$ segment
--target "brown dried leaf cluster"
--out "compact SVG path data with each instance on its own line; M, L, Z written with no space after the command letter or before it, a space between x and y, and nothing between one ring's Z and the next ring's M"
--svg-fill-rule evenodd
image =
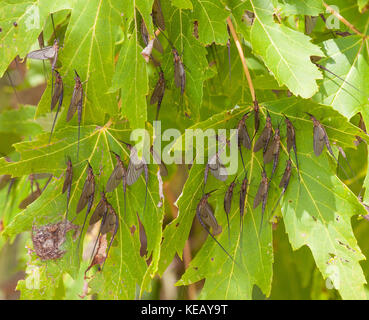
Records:
M40 227L32 226L32 239L34 251L41 260L53 260L61 258L65 253L67 251L60 250L60 247L64 242L66 238L66 232L73 230L78 230L78 226L75 225L68 221L62 221L55 224L50 224Z

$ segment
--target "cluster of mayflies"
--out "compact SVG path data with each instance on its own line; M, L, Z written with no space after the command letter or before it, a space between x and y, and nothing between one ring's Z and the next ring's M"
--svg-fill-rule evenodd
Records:
M266 110L265 126L256 140L252 149L252 144L253 138L251 139L245 122L253 111L254 116L255 129L254 138L259 128L260 114L260 107L256 101L253 110L245 113L239 121L236 128L238 136L238 147L245 175L241 183L239 191L240 235L240 241L242 245L243 219L246 213L246 202L249 184L248 175L245 166L242 153L242 147L256 153L263 150L263 167L261 173L261 177L253 203L253 209L258 208L261 204L261 220L258 234L261 234L271 181L275 174L279 161L282 142L280 126L283 118L286 126L286 150L289 155L283 175L278 185L282 190L277 201L269 215L272 216L278 205L283 195L285 194L289 184L293 168L290 153L292 149L295 155L295 164L299 180L300 174L297 152L295 127L292 122L287 116L283 114L278 124L277 128L273 129L272 119L268 110ZM236 263L234 259L226 250L219 241L214 237L223 230L218 224L211 206L208 202L209 197L213 191L205 193L205 189L209 176L209 172L217 179L221 181L227 180L228 176L225 168L220 159L220 154L223 150L221 149L210 157L204 171L204 178L203 195L196 209L196 214L200 223L207 232L230 258ZM330 155L335 159L339 167L345 172L332 150L327 133L323 125L312 115L308 114L313 122L313 149L316 156L320 155L326 145ZM226 190L224 197L224 211L226 215L228 230L228 238L230 242L230 231L229 215L231 211L232 202L235 192L237 176L236 176ZM265 165L272 162L272 170L269 178L266 172Z
M40 49L31 52L27 54L27 58L41 60L50 60L51 64L52 78L51 101L50 106L50 111L52 112L57 104L58 105L50 133L49 143L51 142L52 134L54 130L55 124L63 102L64 90L63 79L59 72L56 70L59 51L59 42L57 38L55 38L53 46L43 47L43 37L39 37ZM83 91L83 84L79 75L76 70L74 70L75 76L75 83L71 99L66 118L66 122L69 122L73 117L77 110L78 112L78 131L77 154L77 160L79 153L80 127L82 118L84 94ZM54 28L54 34L55 32L55 28L52 14L51 16ZM54 75L55 77L55 83L54 80Z
M297 152L295 127L289 118L285 115L280 119L277 128L273 129L272 119L267 109L266 113L265 126L253 144L260 127L261 108L255 98L252 110L244 114L237 124L238 146L243 167L244 173L239 192L240 234L242 245L243 220L246 213L246 202L250 183L243 158L242 147L256 153L262 149L264 162L261 173L261 177L253 204L253 210L261 206L261 220L259 230L260 235L267 203L270 185L279 163L282 142L280 128L283 118L286 126L286 150L288 154L293 150L298 179L300 179L300 173ZM127 188L135 183L143 173L146 187L143 214L146 207L149 172L147 164L144 158L140 159L136 148L128 143L121 141L129 151L129 162L126 166L118 153L111 151L116 160L116 164L101 195L100 199L89 221L90 226L101 221L97 238L92 252L91 263L86 272L96 263L104 264L119 228L119 217L106 195L113 191L122 183L124 198L124 217L126 217L126 200ZM211 157L205 167L202 197L196 207L196 215L201 225L226 254L237 264L234 259L215 237L222 232L222 228L216 220L213 209L208 201L214 190L206 193L205 189L210 173L217 179L224 182L228 177L226 170L220 159L221 149ZM38 37L40 48L27 54L29 59L49 60L51 64L52 78L51 98L50 107L51 112L57 107L50 134L49 143L63 102L64 90L63 79L57 69L57 64L59 49L59 42L56 36L52 46L44 46L43 33ZM148 63L150 59L158 70L158 79L150 99L150 104L157 104L156 120L158 118L161 105L164 96L166 83L163 70L160 63L152 55L152 48L163 54L163 48L157 37L157 32L151 40L144 20L141 24L141 34L146 47L141 53ZM165 26L164 18L159 0L154 0L152 11L153 24L169 43L173 57L175 86L180 89L182 104L184 92L186 87L186 70L181 56L172 41L164 34ZM87 175L76 208L76 215L86 208L86 211L77 245L78 250L85 225L94 203L96 186L94 172L91 164L87 162ZM83 84L78 73L75 69L75 83L67 115L66 121L69 122L78 110L78 130L77 161L79 152L80 128L82 117L84 95ZM325 145L329 153L347 176L345 171L334 154L325 128L312 114L307 113L313 123L313 149L316 156L321 155ZM19 203L19 208L24 209L41 195L52 178L51 174L30 174L29 179L31 186L31 193ZM64 178L62 193L67 193L66 213L64 223L64 233L73 226L69 221L69 207L73 177L73 169L72 160L68 158ZM229 217L237 183L237 175L226 189L223 205L226 216L229 242L231 233ZM292 161L289 155L281 181L278 186L282 190L276 203L273 207L270 216L274 213L282 197L286 193L292 173ZM111 232L111 238L104 258L94 262L96 246L101 237ZM166 176L168 172L166 167L152 146L150 150L152 157L158 165L162 176ZM9 183L8 195L16 180L9 175L1 175L0 180L0 190ZM322 70L329 72L360 92L358 89L317 62L321 57L311 57L311 61ZM251 139L246 125L246 121L252 112L254 119L254 132ZM229 71L229 80L231 80L230 32L227 25L229 37L227 42ZM199 21L194 21L193 36L198 39ZM269 178L266 172L265 165L272 162L272 170ZM48 178L42 190L37 180ZM53 256L58 259L64 253L58 250ZM361 116L359 127L365 130L365 125ZM36 233L49 232L50 226L44 230L40 228ZM11 78L7 72L10 82L14 88ZM52 14L52 21L55 34L55 28ZM362 138L356 137L359 144ZM19 26L15 21L13 27ZM50 254L43 254L48 258Z
M101 197L89 221L89 226L93 225L101 220L98 236L96 240L92 254L90 267L92 266L95 256L94 254L98 241L110 231L112 234L104 259L98 262L104 263L118 230L119 222L119 217L114 208L108 199L107 194L114 191L121 183L124 195L124 219L126 216L126 199L127 187L132 185L137 182L140 176L144 174L145 183L146 187L143 214L145 213L149 173L148 166L144 158L139 158L137 148L128 143L121 141L123 146L128 149L129 159L128 165L125 165L121 157L118 153L111 151L116 160L115 166L105 186L105 191L101 191ZM76 208L76 216L86 208L86 211L77 245L77 251L79 249L81 238L87 221L92 209L95 198L96 186L94 171L90 163L87 161L87 174ZM71 159L69 157L65 172L62 193L67 193L67 205L65 219L65 226L68 222L69 210L69 205L73 180L73 167ZM158 162L160 173L163 177L168 174L166 166L162 162ZM152 146L151 153L155 161L158 160L157 155Z

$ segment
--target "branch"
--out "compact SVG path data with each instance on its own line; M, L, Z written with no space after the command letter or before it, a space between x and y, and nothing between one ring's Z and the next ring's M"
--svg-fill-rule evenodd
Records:
M241 44L239 40L231 20L228 16L227 21L228 25L237 48L243 67L248 83L250 91L252 98L253 101L256 101L255 90L253 86L252 80L247 66L246 61Z
M330 12L332 14L336 17L349 28L354 32L360 36L363 37L365 37L365 35L361 33L361 32L357 30L355 26L354 26L343 17L331 7L324 2L323 3L324 5Z

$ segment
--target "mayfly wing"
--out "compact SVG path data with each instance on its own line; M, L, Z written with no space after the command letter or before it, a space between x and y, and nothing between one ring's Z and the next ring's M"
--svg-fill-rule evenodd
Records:
M231 62L231 42L230 40L231 34L228 24L227 25L227 30L229 37L227 41L228 60L229 68L229 80L231 83L231 71L232 67Z
M229 218L229 214L231 210L232 200L233 196L233 192L236 184L235 181L236 177L234 180L229 186L225 194L224 201L224 209L226 213L228 230L228 236L230 242L230 227Z
M322 130L323 128L324 134L324 142L327 148L327 149L332 157L334 158L338 165L344 173L346 176L348 180L349 178L349 177L346 171L342 166L337 157L335 156L331 146L330 143L329 139L324 127L321 125ZM344 155L343 157L347 162L348 165L351 169L351 167L348 162ZM354 173L353 175L355 175Z
M21 202L19 205L19 208L22 209L26 209L28 205L29 205L35 201L41 194L41 191L39 190L35 190L37 191L34 191L28 196L23 200Z
M241 247L242 245L243 225L243 218L244 214L246 197L247 193L248 184L247 171L245 174L245 177L242 182L240 193L239 205L240 215L240 223Z
M322 127L320 125L318 126L314 126L313 136L314 144L314 151L316 156L319 156L322 152L324 148L325 144L325 133Z
M285 170L282 178L279 185L279 188L283 188L286 189L289 183L290 177L291 177L291 173L292 163L290 159L288 160L287 161L286 168Z
M204 214L207 215L209 214L209 211L215 219L212 209L208 203L207 201L208 197L209 199L210 193L204 194L197 207L196 210L196 214L199 221L202 226L207 232L223 251L224 252L229 256L234 263L236 263L232 256L225 249L210 231L206 224L205 223L202 218Z
M107 201L104 191L103 193L102 191L101 198L92 215L89 222L89 225L93 225L94 224L103 218L107 211L108 210Z
M93 170L89 163L88 164L88 175L86 179L82 193L77 206L77 213L80 212L87 204L87 209L85 215L77 245L77 251L78 251L83 232L87 219L93 204L95 191L95 181L94 177Z
M41 49L45 47L44 42L43 32L42 30L38 37L38 40L39 46Z
M72 118L77 110L78 110L78 133L77 152L77 160L78 158L79 152L80 130L81 120L82 116L83 96L83 89L81 80L76 70L74 70L75 74L75 84L72 96L70 105L68 110L67 117L66 121L69 122Z
M203 207L201 211L201 217L204 222L210 227L212 228L213 234L215 236L221 233L222 232L222 228L218 223L214 215L213 210L210 205L210 204L206 202Z
M263 224L263 219L266 206L268 195L269 188L269 184L270 183L266 182L266 188L264 196L263 194L262 205L262 213L260 225L259 230L259 234L260 236L261 232Z
M82 103L83 96L83 92L82 85L80 78L76 71L75 72L75 84L70 104L67 115L66 121L69 122L73 117L80 103Z
M285 116L285 121L287 129L287 149L288 153L289 153L292 147L296 144L295 139L295 130L291 122L287 116Z
M157 83L153 92L150 100L150 104L154 104L157 103L157 108L156 117L155 119L157 120L159 115L160 107L164 96L165 88L165 81L164 74L161 68L160 67L159 77Z
M280 133L279 124L278 127L275 132L275 135L273 141L273 167L271 175L271 180L275 172L279 161L280 149Z
M51 138L53 133L57 118L61 108L63 100L63 84L62 79L59 73L55 70L56 74L55 83L55 89L52 97L51 106L51 110L53 110L56 104L57 103L58 103L58 107L55 115L50 133L49 142L50 144Z
M198 29L198 20L195 20L193 26L193 36L197 39L199 38Z
M148 45L149 41L149 36L147 28L145 23L144 20L142 20L141 25L141 35L144 42L146 46Z
M55 71L56 75L54 87L55 88L51 101L51 111L53 110L58 102L59 102L60 105L60 96L64 95L63 94L63 82L61 77L58 71L56 69Z
M235 187L235 182L232 182L229 186L225 194L224 201L224 209L227 214L229 214L231 209L232 200L234 187Z
M262 174L262 179L259 185L259 187L256 195L254 199L253 208L254 209L256 209L262 201L267 191L268 185L268 179L267 179L265 171L263 171Z
M145 23L142 19L141 26L141 34L144 42L146 46L148 46L150 38L149 39L149 34ZM163 48L158 38L155 38L153 42L153 46L158 52L163 53ZM151 59L154 59L152 58L154 57L150 56Z
M312 115L308 113L307 113L310 117L313 122L314 127L313 128L313 142L314 152L316 156L319 156L322 152L324 148L325 144L325 140L324 139L325 135L325 131L318 120Z
M28 205L29 205L35 201L41 194L42 192L36 180L36 183L37 189L34 191L22 201L21 202L19 205L19 208L22 209L26 209Z
M253 150L254 152L258 152L259 150L263 149L264 154L265 153L272 135L272 125L270 116L268 113L265 126L260 136L256 142Z
M26 209L28 205L29 205L35 201L41 194L41 190L38 190L34 191L22 201L21 202L19 205L19 209Z
M116 220L116 214L110 210L112 209L111 204L107 203L107 207L108 211L106 218L102 226L101 233L103 235L113 230Z
M255 130L254 137L259 129L260 125L260 108L258 104L258 102L255 98L254 105L254 126Z
M175 83L176 87L181 88L181 95L183 96L185 88L186 82L186 75L184 66L180 56L178 52L174 47L172 51L174 59L174 73Z
M103 264L102 269L103 269L106 259L108 256L109 251L117 233L119 225L119 220L118 216L113 208L110 204L108 204L109 212L109 213L103 225L101 230L101 234L105 234L110 231L112 231L112 234L109 245L106 252L106 257Z
M237 130L238 128L238 139L239 145L243 145L246 148L250 150L251 148L251 140L249 135L247 129L245 122L247 118L248 114L249 113L245 114L239 122L238 125Z
M145 211L147 199L148 186L149 172L147 164L144 162L143 161L143 166L145 178L145 197L144 204L143 213L144 215Z
M95 187L95 183L93 171L89 163L88 165L88 172L87 177L85 181L83 189L77 205L76 212L77 214L85 208L88 203L91 196L94 195Z
M217 153L209 160L208 166L210 170L210 171L215 178L221 181L226 181L228 177L228 175L225 167L221 162Z
M283 188L281 193L272 211L271 212L271 216L274 213L279 203L289 184L290 179L291 175L292 167L292 163L290 159L288 159L284 173L279 185L279 188Z
M124 165L119 155L113 152L111 152L115 155L116 159L116 164L114 169L108 180L106 187L106 192L110 192L114 190L122 181L124 173Z
M65 178L62 191L63 195L71 186L73 177L73 171L71 159L68 159L67 164L67 166L65 174Z
M265 164L270 163L273 159L274 155L274 151L276 148L277 141L274 138L273 140L268 146L265 153L263 155L264 162Z
M54 58L56 54L56 48L53 46L48 46L41 49L33 51L27 54L27 57L31 59L44 60L46 60Z
M165 22L161 7L160 0L154 0L152 11L152 16L154 25L158 26L161 30L165 30Z
M182 77L184 73L184 70L180 56L177 50L173 48L172 50L174 61L174 72L175 84L177 88L181 87L182 83Z
M143 160L138 159L138 156L136 148L132 147L130 155L130 158L127 171L127 184L130 185L134 184L138 179L141 175L144 169L144 164Z
M67 222L69 210L69 205L71 190L72 183L73 177L73 169L71 159L68 159L67 164L67 169L66 167L64 182L62 191L63 195L67 190L67 206L65 219L65 223Z

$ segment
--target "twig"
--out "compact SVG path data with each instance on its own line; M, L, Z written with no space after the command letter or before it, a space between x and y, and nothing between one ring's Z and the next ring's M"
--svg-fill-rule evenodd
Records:
M343 23L348 27L354 32L360 36L363 37L365 37L365 35L361 33L361 32L356 29L356 27L349 22L337 12L331 7L324 2L323 3L324 5L330 12L332 14L336 17Z
M227 21L228 25L237 48L243 67L249 86L250 91L252 98L253 101L257 100L256 99L255 92L251 77L247 66L246 61L241 44L239 40L231 20L228 16Z

